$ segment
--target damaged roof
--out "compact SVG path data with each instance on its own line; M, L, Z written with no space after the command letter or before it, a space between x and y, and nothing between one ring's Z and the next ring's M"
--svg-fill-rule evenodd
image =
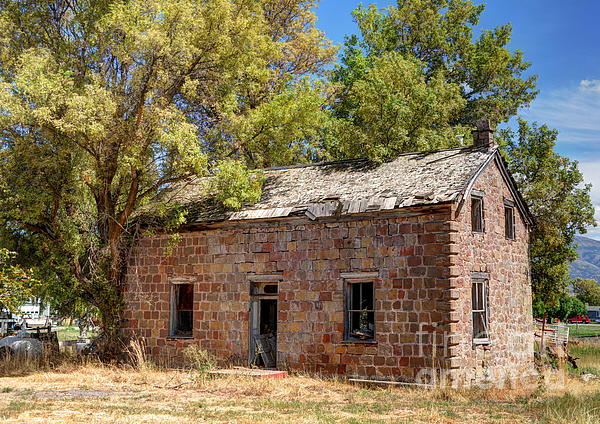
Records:
M256 204L247 206L236 212L226 211L207 195L205 179L194 178L171 187L161 194L161 198L187 207L189 213L188 224L228 220L232 221L305 215L312 219L323 217L389 210L413 206L422 206L453 202L461 198L487 165L495 158L501 167L505 167L496 149L470 146L436 151L408 153L401 155L392 161L381 163L364 160L354 160L275 168L264 170L265 180L260 201ZM509 175L511 190L517 190Z

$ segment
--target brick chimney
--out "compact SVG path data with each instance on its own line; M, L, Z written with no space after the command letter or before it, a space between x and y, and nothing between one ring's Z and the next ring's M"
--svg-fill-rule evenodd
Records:
M492 127L489 119L481 119L476 122L476 130L473 130L472 135L473 133L474 146L483 147L487 147L490 151L495 145L493 137L493 132L495 131Z

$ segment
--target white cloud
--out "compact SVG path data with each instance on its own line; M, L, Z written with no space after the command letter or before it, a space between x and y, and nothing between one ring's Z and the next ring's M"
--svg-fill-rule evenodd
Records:
M600 224L600 79L585 79L580 81L578 85L542 92L532 104L529 110L523 111L522 116L529 121L536 121L540 124L546 124L551 128L555 128L559 130L557 145L562 154L579 160L579 168L583 174L585 182L592 184L591 199L594 205L596 219ZM586 236L600 240L600 226L589 228Z
M580 83L580 90L587 92L597 93L600 94L600 80L582 80Z
M585 79L568 87L542 92L528 110L523 111L522 116L529 121L536 121L540 124L546 124L551 128L556 128L559 132L557 143L558 150L563 154L579 161L579 168L582 172L586 183L591 183L592 187L590 195L595 208L595 218L600 223L600 79ZM600 225L597 227L589 227L586 236L600 240Z
M595 217L600 225L600 159L595 161L583 161L579 163L579 167L584 177L585 182L592 184L590 195L592 202L595 207ZM600 226L596 227L589 227L586 236L600 240Z
M578 86L561 88L546 93L542 92L532 104L529 110L524 111L523 115L526 119L548 124L551 128L558 128L561 134L560 141L567 142L596 141L600 144L600 80L586 80L581 80Z

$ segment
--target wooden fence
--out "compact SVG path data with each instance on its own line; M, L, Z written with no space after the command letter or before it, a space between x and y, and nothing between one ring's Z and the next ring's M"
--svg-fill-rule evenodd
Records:
M544 335L544 345L547 346L553 345L558 346L563 346L567 344L569 339L569 327L565 324L561 323L557 324L547 324L543 327L543 323L535 321L535 340L541 342L541 336L543 331Z

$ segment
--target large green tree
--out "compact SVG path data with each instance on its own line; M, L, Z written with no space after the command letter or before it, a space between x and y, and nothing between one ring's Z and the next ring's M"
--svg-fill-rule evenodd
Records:
M589 305L596 306L600 306L600 285L596 280L592 279L586 279L578 278L572 282L573 286L573 290L576 297L583 302Z
M496 125L517 114L520 107L527 106L536 96L536 76L525 76L525 72L530 66L520 51L510 52L506 47L510 40L512 30L510 24L483 31L475 38L474 33L485 5L476 5L467 0L398 0L397 5L380 9L373 5L366 7L360 6L352 13L361 34L347 37L340 63L333 71L331 80L337 84L337 93L333 106L335 116L346 124L342 127L334 126L336 130L328 143L330 154L338 159L369 154L376 158L381 156L392 157L403 149L447 147L459 144L454 135L465 134L477 119L488 118ZM339 139L361 136L365 131L369 135L361 140L367 151L339 148ZM444 144L428 133L433 130L446 139ZM390 138L397 143L389 149ZM383 120L374 125L369 121ZM399 80L407 77L405 83Z
M121 316L120 290L128 249L136 232L131 219L163 186L196 175L218 172L222 163L226 170L303 161L311 152L311 142L326 116L321 104L323 85L315 79L332 60L335 51L314 24L313 0L229 0L13 1L0 0L0 221L5 237L21 240L43 257L48 276L53 274L66 295L74 293L99 308L104 329L111 337L117 333ZM229 205L238 205L256 198L256 187L249 172L245 183L234 176L248 198L227 199Z
M459 85L446 82L442 72L437 73L430 78L427 77L424 64L416 59L405 58L397 52L390 52L373 59L373 67L359 80L355 81L345 95L346 103L346 116L339 116L331 122L328 143L328 153L337 158L367 157L377 160L386 159L407 151L430 150L437 148L459 145L458 135L469 130L459 126L454 126L450 124L465 107L466 102L461 95Z
M333 108L335 118L325 139L325 148L330 157L342 159L367 156L377 160L390 159L404 152L457 146L461 144L460 134L470 144L469 130L477 119L489 118L494 126L507 121L537 96L535 75L527 75L528 65L520 51L510 52L507 47L511 34L510 24L490 29L479 30L479 18L486 7L467 0L398 0L396 5L380 9L373 5L367 7L359 6L353 13L360 34L347 37L340 63L332 72L331 79L337 88ZM531 237L532 280L534 293L551 306L568 285L568 263L577 257L573 246L574 236L594 223L592 204L577 163L555 153L556 131L519 121L518 135L508 131L500 134L501 145L511 169L536 221Z
M518 131L506 130L501 132L500 141L510 169L521 192L528 204L535 221L531 234L531 276L534 293L544 301L551 304L556 301L557 296L564 292L569 282L568 263L578 258L574 246L574 237L579 233L586 233L586 226L595 225L594 210L589 193L592 185L585 184L577 162L556 153L554 149L558 132L543 125L530 124L523 120L519 120Z
M552 318L557 318L563 321L576 316L585 316L587 313L587 309L582 301L572 296L566 295L558 298L558 303L555 307L551 308L548 312L548 316Z

